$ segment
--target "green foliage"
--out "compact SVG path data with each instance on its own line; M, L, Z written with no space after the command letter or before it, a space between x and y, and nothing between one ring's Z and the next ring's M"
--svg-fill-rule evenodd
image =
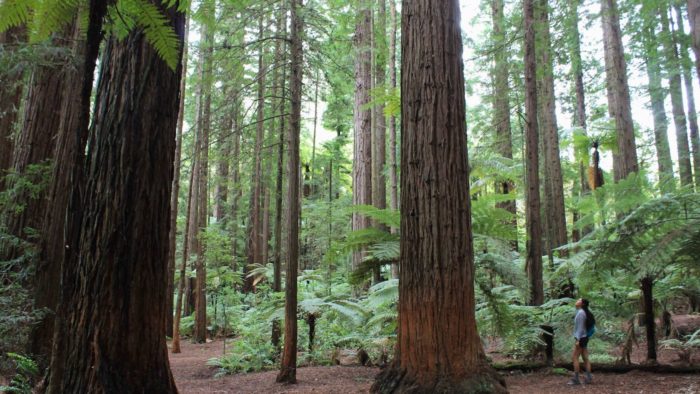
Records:
M39 369L36 363L31 358L15 353L8 353L8 357L15 363L15 374L12 378L9 386L0 386L0 391L8 393L29 394L33 392L33 382L39 375Z

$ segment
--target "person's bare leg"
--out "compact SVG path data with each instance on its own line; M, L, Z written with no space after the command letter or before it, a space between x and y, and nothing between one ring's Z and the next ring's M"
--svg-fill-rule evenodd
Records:
M584 364L586 372L586 376L585 380L588 384L592 380L591 371L591 363L590 363L588 350L586 347L584 350L583 348L581 353L584 361Z
M580 370L579 357L581 353L581 351L580 347L575 345L573 350L572 361L574 369L574 376L569 383L571 385L576 385L580 384L579 376Z

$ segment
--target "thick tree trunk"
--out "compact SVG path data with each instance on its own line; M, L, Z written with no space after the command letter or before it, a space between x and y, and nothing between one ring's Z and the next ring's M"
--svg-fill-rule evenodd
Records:
M371 19L372 11L368 0L360 0L354 39L355 53L355 80L354 123L353 168L352 174L353 180L353 205L372 205L372 156L371 111L367 106L370 101L370 91L372 83L371 66L372 62L371 55ZM357 213L352 214L352 231L364 229L370 227L370 219ZM360 251L355 251L352 256L351 268L353 271L359 267L364 254Z
M673 187L674 183L674 179L673 166L668 139L668 121L664 104L667 94L662 85L661 70L659 61L658 42L654 32L655 24L645 20L645 24L643 27L643 41L645 52L646 69L648 78L648 88L651 104L652 114L653 114L655 146L660 183ZM649 12L650 16L656 10L647 8L649 3L644 3L643 10Z
M24 195L16 196L26 205L24 211L17 215L13 215L14 223L9 223L8 228L14 235L21 236L24 228L28 227L40 231L39 248L40 254L37 263L34 281L34 306L37 310L46 308L47 312L33 328L30 338L28 350L36 359L42 367L47 366L51 353L55 313L58 299L60 280L60 259L44 250L52 246L51 242L59 243L58 250L61 256L63 252L63 230L66 201L56 198L55 177L64 163L56 164L56 157L59 153L60 144L66 143L66 124L61 120L75 117L80 107L76 100L65 99L66 86L80 85L81 76L74 68L41 66L34 71L30 85L22 130L15 153L14 162L14 170L23 174L28 165L43 162L49 159L53 159L52 174L48 187L35 198ZM77 29L71 24L62 40L58 44L68 49L74 50L65 38L73 38L73 34ZM40 183L43 179L36 179L32 182ZM57 233L46 233L47 228ZM67 198L63 189L63 198Z
M173 337L174 333L174 326L175 322L173 317L174 277L176 261L176 254L177 248L176 243L177 223L180 183L182 142L182 138L184 123L184 111L186 84L186 73L188 61L189 16L186 16L185 35L183 43L183 48L180 90L180 99L178 111L177 131L174 164L174 172L170 204L170 230L168 240L169 244L168 267L168 294L166 306L168 313L166 319L166 336ZM179 307L181 308L181 296L184 286L180 286L178 290ZM181 284L184 283L184 273L180 280ZM183 244L186 244L186 238L183 238Z
M76 294L77 266L71 262L76 260L75 253L78 249L78 236L82 213L81 206L81 198L85 147L88 136L88 128L90 116L90 100L93 86L96 63L102 38L103 19L108 6L114 2L91 0L88 7L88 24L81 29L75 23L71 51L77 60L75 68L68 68L71 73L65 78L75 83L65 85L62 100L61 117L53 162L62 164L54 166L47 198L47 208L44 222L42 244L40 248L40 260L35 278L35 303L55 306L54 321L44 320L39 346L51 347L51 358L46 379L46 393L62 393L65 369L71 370L63 358L71 348L67 343L67 333L71 333L66 317L72 306L72 297ZM48 331L53 327L53 336L49 340Z
M674 6L677 20L678 33L681 37L676 37L676 41L680 43L680 59L683 75L683 80L687 97L687 109L690 132L690 139L692 150L692 157L694 174L694 178L696 191L700 191L700 134L695 103L694 92L692 80L692 67L686 37L683 18L680 4L675 2Z
M301 39L303 32L303 22L299 14L303 5L300 0L292 0L290 5L291 9L291 34L290 38L291 52L291 68L290 83L291 105L288 145L288 194L287 221L288 225L286 290L284 347L281 362L280 372L277 377L277 382L296 383L297 339L297 276L299 253L299 230L300 208L299 200L300 192L300 177L299 170L300 166L299 151L300 143L301 121L303 65L303 47Z
M469 176L467 157L464 83L459 1L404 0L402 7L402 49L401 96L402 124L401 159L401 223L399 299L398 312L398 340L394 362L380 374L372 388L372 392L506 392L504 380L488 366L477 331L475 313L473 250L470 215Z
M494 52L494 67L492 72L494 85L493 96L493 125L496 135L496 149L501 156L509 159L513 158L509 96L510 92L508 78L509 74L508 53L506 46L504 6L503 0L492 0L491 4L492 16L492 45L497 48ZM496 206L513 214L512 226L517 228L516 209L516 201L515 199L499 203ZM514 183L508 179L497 183L498 192L508 195L514 190ZM513 243L513 250L518 250L517 238Z
M618 153L613 155L614 178L616 182L627 177L630 173L639 171L631 109L630 98L625 60L621 34L618 9L616 0L601 0L601 10L604 39L605 67L606 71L606 84L609 114L615 123L618 149Z
M262 150L264 135L264 121L265 75L266 71L265 60L264 47L261 46L258 56L258 69L257 82L258 86L257 97L257 126L253 156L248 225L246 251L248 265L259 264L263 263L262 259L263 255L262 248L262 218L261 209L263 193L262 172ZM244 270L244 292L254 292L254 277L247 277L247 266ZM261 15L259 22L259 36L263 37L264 33L263 28L263 19Z
M12 70L6 70L0 71L0 192L5 190L5 185L4 178L12 163L14 144L13 134L22 97L23 87L22 81L23 77L22 68L16 68ZM4 51L11 53L15 51L15 47L21 43L26 41L27 36L26 27L22 26L13 27L3 32L0 32L0 47L5 47Z
M683 100L682 85L678 55L669 26L669 20L666 6L657 6L656 11L660 17L661 31L662 35L661 39L664 49L666 71L668 76L673 118L675 128L680 180L682 186L690 185L692 187L693 181L690 150L687 128L687 123Z
M543 154L545 171L545 214L547 218L547 237L549 247L547 251L551 261L553 261L554 249L567 243L566 219L564 205L563 180L560 156L558 128L556 116L553 64L549 23L549 15L548 0L538 0L535 11L538 44L536 50L541 71L538 83L538 102L542 124L540 130L544 150Z
M537 75L535 46L536 36L534 14L534 0L524 0L523 6L525 38L524 58L525 74L525 96L526 118L525 141L526 169L526 224L527 236L526 259L526 269L530 287L530 296L529 305L541 305L544 301L544 295L542 273L542 238L539 191L540 187L539 170L539 128L537 115L538 99L536 76Z
M148 392L173 393L177 391L169 368L165 338L165 327L169 215L169 201L173 169L180 73L168 68L140 31L134 31L122 40L111 39L105 48L96 103L95 120L90 135L90 150L85 167L85 187L82 202L81 224L71 228L66 266L76 268L64 270L61 324L55 336L62 339L60 346L54 348L48 391L52 393L65 392ZM183 36L184 16L169 8L166 13L181 41ZM66 374L53 375L53 367L60 364ZM88 37L95 33L89 27Z

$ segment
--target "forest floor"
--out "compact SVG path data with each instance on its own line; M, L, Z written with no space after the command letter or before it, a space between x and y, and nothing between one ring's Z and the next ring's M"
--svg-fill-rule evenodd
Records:
M275 383L276 371L229 375L219 378L215 377L216 368L206 365L209 359L223 355L223 341L219 340L200 345L194 345L185 340L182 343L182 354L170 354L171 367L180 393L334 393L367 393L379 369L368 367L336 366L302 367L297 370L298 385L282 385ZM634 371L622 374L606 373L594 373L594 384L572 387L566 385L570 375L562 375L543 371L531 373L514 372L505 376L508 388L511 393L596 393L621 393L700 394L700 374L662 374Z

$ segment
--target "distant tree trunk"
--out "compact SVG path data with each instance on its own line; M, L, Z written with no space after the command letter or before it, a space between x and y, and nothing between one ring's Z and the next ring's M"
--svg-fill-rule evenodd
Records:
M619 15L616 0L601 0L601 11L604 36L604 45L607 93L609 114L615 123L618 149L618 153L613 155L614 178L616 182L627 177L630 173L639 171L631 109L630 97L624 53L620 28Z
M700 134L695 103L694 92L692 80L692 64L689 55L689 51L684 28L684 22L682 15L681 7L679 3L675 3L674 6L676 14L679 37L675 40L680 43L680 59L683 75L683 79L687 96L687 105L688 119L690 131L690 141L691 143L695 185L696 191L700 191Z
M262 205L262 242L261 240L262 251L261 264L267 264L269 260L269 249L270 233L271 229L270 226L271 212L270 208L271 190L271 185L269 181L270 177L269 176L272 170L272 160L268 159L265 164L264 178L267 178L266 184L263 191ZM272 152L271 148L268 152Z
M215 188L214 215L216 222L224 228L226 228L227 220L225 209L226 203L228 199L228 188L231 150L231 145L229 141L233 122L233 116L230 111L226 112L219 131L219 154L217 166L217 175ZM228 97L226 87L223 88L223 97Z
M644 277L641 281L641 289L643 297L643 301L645 318L645 324L647 344L647 360L655 362L657 358L656 347L656 337L655 333L656 329L655 325L653 305L653 288L654 282L652 278L648 277Z
M693 49L695 56L695 65L698 78L700 79L700 0L687 0L688 14Z
M587 130L586 108L585 91L583 79L583 69L581 53L581 47L578 9L580 0L570 0L568 3L568 9L570 25L570 32L571 36L569 40L571 61L571 73L574 80L574 84L576 103L573 125L581 129L585 135ZM585 163L581 158L577 158L579 166L579 179L578 184L580 196L586 196L591 192L587 181L587 173L588 163ZM588 234L592 229L588 226L579 231L575 226L572 235L573 241L577 241L584 235ZM574 218L574 225L578 218L578 210L573 212Z
M277 65L282 65L281 72L276 75L276 79L277 92L275 96L279 97L278 102L278 112L279 120L278 135L277 166L275 200L275 222L274 245L273 278L272 290L276 292L282 291L281 281L282 239L283 186L284 168L284 154L286 123L286 104L287 100L286 79L286 58L285 53L286 47L286 43L282 41L277 41L275 52L275 61ZM271 341L275 349L279 351L281 333L279 320L277 319L272 322L272 330ZM279 18L278 29L282 31L283 36L287 36L287 19L285 10L283 17Z
M664 104L667 94L662 85L661 70L659 60L658 43L654 29L657 23L645 20L642 33L643 37L644 52L648 82L648 88L651 104L654 126L655 147L659 174L659 181L663 184L667 184L672 187L674 183L674 179L673 166L668 139L668 121ZM643 11L647 11L649 16L657 11L648 7L649 2L643 3Z
M23 73L21 67L14 70L6 70L0 71L0 192L5 190L4 181L4 177L11 166L14 146L13 133L22 97L23 87L22 81L23 77ZM13 47L25 41L27 36L26 27L22 25L14 27L0 33L0 47L5 46L9 46L7 50L10 54L14 51Z
M316 191L316 185L314 179L315 170L316 150L317 125L318 121L318 112L319 88L320 82L319 73L317 69L316 74L314 92L314 111L313 124L312 147L312 151L310 168L311 172L310 181L311 195L315 195Z
M266 67L264 61L264 47L261 46L258 56L258 68L257 83L258 87L257 98L257 127L253 157L250 197L246 252L248 265L258 264L262 264L262 229L261 200L263 193L262 172L262 148L264 136L264 118L265 79ZM244 292L254 292L254 278L247 276L248 268L244 267ZM261 16L259 22L259 36L263 37L264 33L263 26L263 17Z
M168 312L166 319L166 336L173 338L173 353L177 353L174 350L174 326L175 322L173 317L174 277L175 270L177 245L176 244L177 224L181 167L182 138L184 123L184 110L186 86L186 73L188 61L189 15L186 16L185 31L183 46L182 64L180 86L180 99L178 111L177 130L174 164L174 172L170 204L171 211L170 216L169 248L168 263L168 293L166 308ZM184 272L181 272L180 286L178 290L179 313L181 313L181 294L184 289ZM183 244L186 244L186 236L183 240ZM179 335L178 336L178 354L179 352ZM178 327L180 316L178 316ZM179 334L179 326L177 330Z
M111 39L105 47L96 103L95 120L90 135L90 150L85 167L85 185L82 206L81 222L68 232L71 242L64 272L61 324L55 335L62 340L60 346L54 348L48 393L71 392L148 392L171 393L177 392L169 367L165 337L165 327L169 217L169 203L175 142L180 73L168 68L145 38L143 31L135 30L121 40ZM183 36L184 16L170 9L165 12L181 41ZM53 374L53 367L60 364L66 374ZM91 16L87 40L94 32Z
M398 165L397 160L397 128L396 117L393 113L390 118L390 133L389 137L390 143L389 168L390 174L390 209L394 210L398 210L398 178L397 169ZM396 90L397 84L397 75L396 71L397 67L397 46L396 42L397 34L397 21L396 0L389 0L390 8L391 27L390 42L390 62L389 69L392 94ZM397 279L399 274L398 269L398 263L392 263L392 278ZM398 228L392 228L391 231L394 234L398 232Z
M300 166L299 151L301 124L303 65L303 47L302 43L303 25L299 10L303 5L300 0L291 0L291 34L290 38L291 52L291 66L290 85L291 103L288 156L288 194L287 221L288 225L286 290L284 347L281 362L280 372L277 377L277 382L290 383L296 383L297 339L297 276L299 253L299 230L300 208L299 200L300 192L300 177L299 170Z
M544 301L542 262L542 236L540 212L540 200L539 191L540 187L539 172L539 137L537 112L538 104L538 97L536 75L537 75L535 45L536 38L534 14L534 0L524 0L523 7L525 37L524 52L526 125L525 131L526 179L526 222L527 236L526 259L526 269L530 285L530 305L541 305Z
M378 103L373 108L373 128L372 132L373 148L371 155L372 166L371 170L372 176L371 190L372 194L372 206L381 209L386 209L386 178L384 174L384 169L386 162L386 119L384 113L384 103ZM373 28L373 37L375 52L374 88L385 93L386 71L387 64L386 55L387 50L386 37L386 0L378 0L378 9ZM381 280L380 275L380 267L374 268L373 283L377 283ZM386 227L380 223L375 223L375 227L387 231Z
M545 214L547 218L547 236L549 248L547 252L553 265L554 249L567 243L566 219L564 205L563 180L560 157L558 128L556 116L553 63L549 23L549 11L548 0L538 0L535 9L536 24L538 44L536 48L542 72L538 82L538 101L542 123L540 136L544 150L543 155L545 172Z
M181 353L180 342L180 324L183 311L183 302L187 302L186 296L187 265L189 257L189 250L191 235L193 228L191 221L192 215L191 215L195 199L193 193L196 188L190 187L188 193L185 230L183 240L182 260L180 268L180 274L177 298L175 304L175 314L173 324L172 349L172 353ZM195 178L196 163L192 163L189 183L192 185ZM180 92L184 95L184 90Z
M371 20L372 12L368 0L360 0L354 39L355 53L355 80L354 127L353 168L352 172L353 182L353 205L371 205L372 201L372 156L371 111L367 106L370 101L370 91L372 83L371 66L372 62L371 55ZM370 227L370 219L357 213L352 214L352 231L364 229ZM364 253L357 251L352 254L351 270L355 270L360 266Z
M401 225L398 321L398 339L394 362L379 374L372 388L372 392L506 392L504 381L487 363L478 333L475 319L474 274L466 138L465 102L459 5L458 1L405 0L402 5L402 50L401 95L402 127L401 156Z
M240 104L237 98L235 101L233 113L233 165L231 183L232 181L233 194L231 206L231 215L230 219L231 225L232 247L232 271L237 272L239 228L238 218L239 204L242 194L242 188L240 184L240 158L242 131L239 122L239 108Z
M678 55L669 26L669 20L666 7L663 5L657 7L656 11L660 17L662 38L661 39L664 49L666 70L668 75L673 117L676 135L676 143L678 151L678 157L680 180L682 186L690 185L692 187L693 181L690 150L688 137L686 116L683 102L682 85Z
M199 125L201 134L198 174L197 216L196 227L195 253L197 257L196 263L195 300L195 322L192 340L197 343L206 343L207 332L206 293L206 243L203 237L208 225L209 211L209 191L208 186L209 160L209 138L211 126L212 65L214 38L214 32L212 27L205 24L203 35L204 41L201 49L202 59L202 75L201 116ZM205 5L208 18L212 18L216 0L210 0L210 3Z
M492 14L492 42L495 48L494 55L494 67L492 72L494 85L493 96L493 125L496 135L496 147L499 154L504 157L509 159L513 158L509 96L510 92L508 78L509 74L508 53L506 46L504 7L504 0L492 0L491 4ZM497 207L506 210L514 215L510 224L517 229L516 208L516 203L513 199L505 202L498 203ZM506 180L497 182L498 192L508 195L514 190L513 181ZM514 251L518 249L517 238L512 244Z

